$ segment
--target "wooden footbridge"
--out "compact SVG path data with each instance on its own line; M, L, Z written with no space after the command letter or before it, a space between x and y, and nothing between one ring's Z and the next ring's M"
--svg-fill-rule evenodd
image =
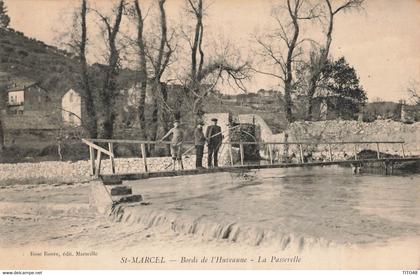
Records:
M361 168L375 166L383 170L388 174L392 173L395 166L410 164L420 168L420 157L407 157L405 152L404 141L379 141L301 142L230 142L220 144L227 149L229 162L223 166L206 169L195 169L191 167L181 170L173 170L168 166L158 170L149 169L147 151L147 147L151 145L156 146L167 145L171 142L162 142L131 140L97 139L83 139L82 141L89 147L90 157L90 171L94 179L92 194L101 201L106 196L108 206L124 202L129 203L142 201L142 195L133 195L130 186L123 185L123 181L137 180L150 178L205 174L224 172L242 172L257 169L324 166L343 165L351 167L356 174ZM116 156L114 150L115 144L129 144L140 147L141 157L141 166L138 170L121 173L116 173ZM250 162L246 160L245 151L246 146L256 146L259 153L263 153L267 156L264 160L257 162ZM305 151L318 146L325 147L323 160L307 160ZM399 156L391 157L380 152L380 148L385 145L399 147ZM358 156L361 151L374 146L376 153L374 158L362 159ZM352 156L340 159L337 155L337 150L344 146L352 149ZM107 174L102 172L102 162L105 157L110 159L110 170ZM184 158L192 151L194 144L187 142L183 143L185 149L183 154ZM294 159L287 156L294 148ZM162 162L167 162L169 158L162 158ZM280 158L279 151L283 151Z
M149 170L146 146L155 145L153 146L170 144L170 142L164 142L129 140L99 139L84 139L81 141L89 147L90 157L90 167L92 176L99 178L119 178L127 180L142 179L156 177L166 177L187 175L237 171L253 169L280 168L314 166L345 165L359 167L369 163L383 163L388 166L397 163L419 161L420 157L407 157L404 148L404 141L371 141L301 142L234 142L222 143L221 146L227 145L230 160L229 165L208 169L189 169L172 171L172 169L156 170ZM114 144L136 144L140 147L142 164L138 172L128 173L116 173L116 166L114 148ZM250 145L257 146L258 150L265 151L268 157L264 162L250 162L245 159L244 147ZM305 148L310 146L324 146L329 149L326 158L322 160L305 160ZM335 155L332 148L343 145L352 146L353 150L351 159L335 159ZM400 157L385 157L380 151L381 146L388 144L399 145L400 149ZM279 151L279 147L286 148L290 148L294 146L299 153L295 158L295 161L285 158L281 159L277 157ZM360 159L358 156L359 152L364 149L364 145L375 145L376 153L376 158ZM102 167L102 161L104 157L109 158L111 163L111 173L101 173ZM183 152L184 158L189 153L194 146L193 143L185 142L183 146L191 146ZM239 160L235 161L233 150L239 151Z

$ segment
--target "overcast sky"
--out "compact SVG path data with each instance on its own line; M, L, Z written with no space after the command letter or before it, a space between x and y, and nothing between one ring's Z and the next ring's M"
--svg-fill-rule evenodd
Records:
M336 58L344 55L348 62L356 69L362 84L368 94L370 100L379 97L383 99L397 101L407 96L406 89L410 80L420 81L420 0L366 0L363 11L340 14L336 22L331 54ZM272 5L282 0L212 0L206 21L208 30L214 37L219 36L229 37L236 46L245 52L252 47L252 38L255 33L262 32L273 23L270 13ZM78 5L78 0L5 0L11 19L11 28L24 32L27 36L36 38L50 44L56 44L57 31L64 31L71 26L70 17L73 7ZM267 77L255 76L252 83L248 86L251 92L261 87L266 88L276 87L276 81ZM168 14L171 20L178 20L183 0L167 0ZM113 1L107 0L95 0L101 5L110 5Z

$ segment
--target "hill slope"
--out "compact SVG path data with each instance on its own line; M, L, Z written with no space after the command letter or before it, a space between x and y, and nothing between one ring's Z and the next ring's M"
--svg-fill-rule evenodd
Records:
M60 94L69 88L77 86L79 76L78 71L78 61L68 53L55 47L49 46L40 41L26 37L23 33L9 29L0 29L0 81L5 82L13 81L16 79L26 78L40 83L46 90L50 92L52 97L58 93Z

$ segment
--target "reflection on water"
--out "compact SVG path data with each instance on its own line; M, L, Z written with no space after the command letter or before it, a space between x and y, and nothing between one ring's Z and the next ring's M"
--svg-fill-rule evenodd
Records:
M362 243L382 241L395 237L418 235L420 224L420 207L418 202L420 175L405 177L399 176L353 175L349 168L327 167L308 168L266 169L244 173L225 173L163 179L152 179L132 183L134 191L145 195L146 199L152 202L151 209L174 212L184 216L195 217L203 217L221 224L233 223L285 234L290 233L307 238L319 238L337 243Z

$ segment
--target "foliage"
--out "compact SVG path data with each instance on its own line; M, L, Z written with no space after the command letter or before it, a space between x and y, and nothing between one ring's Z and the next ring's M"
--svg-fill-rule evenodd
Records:
M360 112L360 107L364 105L367 99L366 93L360 83L359 79L354 68L347 63L344 57L342 57L335 62L329 60L321 72L320 80L318 85L319 97L323 97L327 100L328 108L333 110L340 118L352 118L356 113Z
M4 4L4 1L2 0L0 0L0 28L7 28L9 26L10 22L10 18L7 14L7 9Z

